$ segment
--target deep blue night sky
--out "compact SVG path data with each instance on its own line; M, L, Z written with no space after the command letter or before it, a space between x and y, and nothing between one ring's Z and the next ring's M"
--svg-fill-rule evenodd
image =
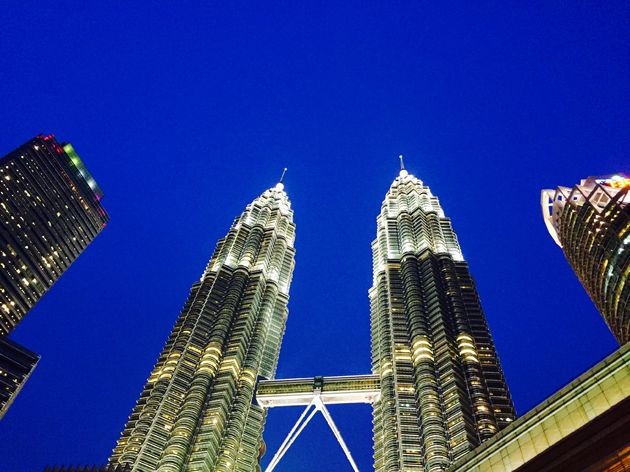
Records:
M371 251L381 201L398 171L398 154L404 153L408 169L432 187L452 221L478 287L518 412L524 413L615 349L615 342L543 224L539 203L540 189L577 183L582 177L630 171L630 47L628 2L461 2L438 8L431 2L253 2L118 2L49 2L21 0L2 7L0 39L0 155L42 132L71 142L105 193L104 204L112 221L16 330L14 339L42 355L41 363L0 425L0 472L40 472L45 464L105 463L194 281L200 276L217 242L246 204L276 182L283 167L289 168L285 184L295 210L297 254L288 321L277 377L367 373L370 368L368 289L371 283ZM350 470L341 451L319 417L289 452L277 471ZM362 471L371 469L371 410L366 405L331 409ZM269 459L300 413L299 409L271 410L265 433Z

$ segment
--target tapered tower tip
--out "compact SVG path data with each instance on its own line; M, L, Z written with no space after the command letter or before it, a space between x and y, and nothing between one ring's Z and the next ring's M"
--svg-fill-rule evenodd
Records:
M408 173L405 168L403 157L402 153L400 156L399 154L400 166L400 174L398 174L402 177L404 177L408 175Z
M278 183L276 184L275 189L278 190L284 190L284 183L283 183L287 168L285 167L282 172L281 177Z

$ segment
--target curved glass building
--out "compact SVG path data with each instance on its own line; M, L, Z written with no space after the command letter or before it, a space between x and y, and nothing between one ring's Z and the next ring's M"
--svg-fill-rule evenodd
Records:
M555 190L542 190L541 203L545 223L552 237L561 248L570 264L619 343L624 344L630 340L630 286L628 282L630 267L630 178L619 175L608 177L589 177L573 187L559 187Z
M453 462L510 423L515 417L515 411L469 268L463 257L455 234L437 199L426 185L403 168L389 189L377 220L377 239L372 243L373 263L373 285L369 292L371 307L372 371L381 378L381 398L374 403L373 424L375 471L380 472L443 471Z
M254 200L234 222L226 237L220 240L200 281L194 284L187 301L133 411L110 459L110 464L128 464L133 472L254 471L258 469L258 459L262 446L262 433L265 416L263 408L252 402L257 379L274 377L288 312L287 307L294 264L295 229L290 202L280 183Z

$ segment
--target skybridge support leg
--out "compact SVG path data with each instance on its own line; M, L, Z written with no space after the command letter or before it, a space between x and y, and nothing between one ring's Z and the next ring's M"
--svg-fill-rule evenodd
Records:
M272 472L280 460L302 431L310 421L318 410L319 409L316 404L316 398L305 409L281 445L278 451L274 456L264 472ZM312 407L312 410L307 418L307 414Z
M328 410L322 402L318 398L319 404L319 408L322 412L323 415L343 450L354 471L355 472L360 472L348 448L330 414Z
M287 451L299 435L318 411L321 411L325 419L332 431L350 463L354 472L360 472L349 450L329 412L319 396L315 396L311 402L303 412L281 445L278 451L274 456L264 472L272 472Z

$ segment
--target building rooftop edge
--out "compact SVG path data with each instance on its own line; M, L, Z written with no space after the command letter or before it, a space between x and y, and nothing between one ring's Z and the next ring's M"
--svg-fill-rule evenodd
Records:
M522 416L518 418L510 425L451 465L448 472L460 472L474 470L494 454L499 454L504 447L516 440L538 424L537 420L552 416L567 405L571 399L579 396L588 389L597 385L605 378L617 371L630 368L630 343L627 343L560 389ZM625 398L630 397L630 392L624 392Z

